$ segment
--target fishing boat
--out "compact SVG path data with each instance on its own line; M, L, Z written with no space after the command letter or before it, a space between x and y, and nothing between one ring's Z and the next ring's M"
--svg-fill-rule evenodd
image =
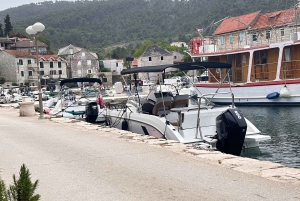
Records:
M146 98L141 98L137 89L124 105L111 105L107 104L103 115L104 115L108 126L130 131L135 133L173 140L187 144L192 144L200 148L213 150L217 149L225 153L236 155L240 155L242 149L257 147L261 141L269 140L270 136L264 135L246 118L243 115L239 109L235 107L233 99L231 106L219 106L207 101L205 105L201 100L206 98L207 94L199 93L197 97L197 104L193 105L189 104L190 95L180 93L174 94L169 91L158 90L163 88L164 82L163 76L158 76L158 87L151 88ZM168 68L174 68L184 71L189 70L210 69L221 68L230 69L232 65L219 62L195 62L191 63L184 63L158 66L138 67L121 71L121 75L133 74L135 81L138 73L163 73Z
M297 14L299 17L299 10L297 5L295 8L266 13L256 12L234 17L226 17L214 32L210 39L206 39L201 36L190 41L190 55L194 60L201 59L201 60L227 62L233 66L229 79L224 79L227 72L223 69L216 69L208 74L208 82L201 82L194 84L204 93L212 93L216 91L222 92L230 89L235 95L235 105L266 105L279 106L300 105L300 34L297 22ZM209 97L213 102L219 104L231 104L231 98L229 94L220 94ZM223 85L219 88L221 81Z

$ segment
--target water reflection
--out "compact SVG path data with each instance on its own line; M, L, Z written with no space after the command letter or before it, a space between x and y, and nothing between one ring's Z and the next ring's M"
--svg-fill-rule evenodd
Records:
M264 134L270 135L272 139L270 141L262 142L260 148L259 152L250 152L245 155L244 156L242 152L242 156L259 159L259 160L270 161L280 163L286 166L300 168L300 133L300 124L298 124L300 115L298 107L239 107L239 108L246 117Z

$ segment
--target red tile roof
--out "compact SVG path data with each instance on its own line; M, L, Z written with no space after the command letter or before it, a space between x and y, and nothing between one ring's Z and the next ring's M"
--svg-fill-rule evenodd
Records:
M252 13L239 16L235 17L231 17L224 20L223 21L217 29L215 30L214 35L217 35L235 31L246 29L248 27L249 27L258 16L260 12L261 11L257 11L257 12Z
M17 41L15 45L12 45L18 48L22 48L22 47L24 48L31 47L35 46L35 40L24 40L20 41ZM37 43L38 47L46 47L48 46L44 43L39 41L37 41L38 45Z
M10 54L15 56L16 57L21 57L34 58L34 55L33 55L26 51L14 50L5 50L6 52Z
M252 29L264 28L273 26L286 24L292 22L295 16L295 11L292 7L292 9L283 10L265 14L261 15L251 28ZM299 12L299 11L300 10L296 11Z

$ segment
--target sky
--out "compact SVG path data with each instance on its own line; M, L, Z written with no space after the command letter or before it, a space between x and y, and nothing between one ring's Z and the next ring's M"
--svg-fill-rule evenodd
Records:
M17 7L25 4L36 3L45 1L43 0L0 0L0 11L2 11L9 8L13 7Z

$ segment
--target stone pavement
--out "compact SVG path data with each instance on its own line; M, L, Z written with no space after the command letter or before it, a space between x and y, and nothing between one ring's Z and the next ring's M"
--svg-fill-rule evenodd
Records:
M99 130L99 134L112 137L125 139L123 140L134 143L142 143L148 146L154 146L162 148L160 149L171 151L179 154L183 154L188 157L192 157L197 160L203 162L221 166L221 167L230 169L248 174L251 174L265 178L275 181L286 183L300 184L300 169L286 167L280 164L276 163L241 157L231 155L222 153L217 151L209 151L196 149L192 146L179 143L176 141L167 140L163 139L158 139L151 136L136 134L131 132L88 123L83 121L73 119L63 118L52 118L49 116L45 115L45 118L48 118L55 123L63 124L64 125L83 130ZM0 105L0 107L7 107L9 108L16 107L16 105ZM37 118L38 114L34 117L29 118Z

